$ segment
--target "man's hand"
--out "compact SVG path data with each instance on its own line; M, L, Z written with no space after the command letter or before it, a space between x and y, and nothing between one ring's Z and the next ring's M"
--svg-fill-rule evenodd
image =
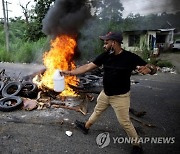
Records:
M71 71L62 71L61 70L60 75L66 76L67 75L73 75Z
M151 64L148 64L144 66L137 66L137 71L140 73L145 75L146 74L151 74L152 75L156 73L157 71L156 66L155 66Z
M150 73L152 71L146 66L137 66L137 71L140 73L145 75L146 74Z

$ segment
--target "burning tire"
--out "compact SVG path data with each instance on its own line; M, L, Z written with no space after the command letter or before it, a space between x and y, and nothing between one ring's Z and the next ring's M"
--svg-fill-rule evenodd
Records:
M23 102L21 98L17 96L11 96L7 97L0 99L0 111L9 112L7 111L12 111L18 109L22 106Z
M33 98L37 96L37 92L38 90L37 85L32 82L28 81L26 81L21 84L23 85L20 93L21 96L26 97Z
M86 75L85 77L89 79L90 80L97 80L103 77L99 77L95 75Z
M11 82L4 86L4 88L2 90L2 96L5 97L18 95L22 88L22 86L21 82L18 82L14 81L16 82Z
M80 84L85 85L89 85L90 84L90 80L84 77L79 77L80 81Z

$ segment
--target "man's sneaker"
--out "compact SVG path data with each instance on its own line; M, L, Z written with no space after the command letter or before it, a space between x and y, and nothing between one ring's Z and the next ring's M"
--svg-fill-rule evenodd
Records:
M134 145L132 149L131 154L143 154L143 151L142 146L136 146Z
M81 122L77 120L75 122L76 127L80 129L84 134L88 134L89 128L88 130L85 126L85 123L83 122Z

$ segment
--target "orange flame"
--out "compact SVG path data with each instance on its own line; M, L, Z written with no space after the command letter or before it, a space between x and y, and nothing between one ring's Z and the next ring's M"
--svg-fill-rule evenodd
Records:
M60 35L62 36L59 36L54 40L51 41L51 48L49 52L45 52L43 56L43 60L44 64L46 67L46 71L41 78L40 81L37 81L37 77L33 79L33 81L41 87L43 85L44 85L52 90L54 86L53 83L53 76L56 69L63 70L70 70L76 68L76 66L72 59L73 58L76 45L77 45L75 39L69 36L65 35ZM74 91L68 86L68 84L75 85L73 86L77 85L78 81L76 77L77 76L66 76L65 79L65 90L59 95L64 96L74 96L76 95Z

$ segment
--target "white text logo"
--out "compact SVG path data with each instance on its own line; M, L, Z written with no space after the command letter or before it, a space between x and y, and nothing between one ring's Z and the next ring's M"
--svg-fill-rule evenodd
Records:
M99 148L103 148L109 145L110 141L110 136L108 132L106 132L99 134L96 138L96 142Z

